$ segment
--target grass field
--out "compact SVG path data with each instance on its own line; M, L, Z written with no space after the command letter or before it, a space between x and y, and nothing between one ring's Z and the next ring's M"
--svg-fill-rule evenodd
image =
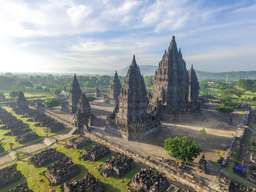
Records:
M141 166L137 164L131 171L122 178L117 178L109 177L111 178L106 178L101 175L99 171L99 167L105 162L106 158L103 159L99 161L93 162L80 160L81 152L81 151L75 149L69 148L69 149L60 144L56 144L55 146L56 150L63 153L70 158L71 158L74 163L83 167L84 168L96 178L107 186L107 192L120 192L127 191L127 185L130 180L141 167Z
M16 137L15 136L11 136L5 135L9 132L10 132L9 130L5 130L1 129L3 130L0 129L0 142L1 146L4 150L5 151L10 151L12 147L12 149L14 149L18 147L22 146L22 144L20 144L16 141Z
M35 122L28 120L30 119L22 115L20 115L16 113L15 112L12 108L8 107L4 107L4 109L15 117L19 120L20 120L25 124L27 124L30 129L39 136L42 137L51 136L55 135L55 134L51 132L45 127L36 126L36 124L39 122Z
M134 168L127 174L122 178L117 178L109 177L111 178L106 178L101 175L99 170L100 166L104 164L105 162L111 156L109 156L98 161L93 162L80 160L80 157L83 151L71 148L68 148L61 144L55 144L53 147L58 151L64 154L71 159L76 164L81 168L81 173L71 180L79 179L83 177L87 171L90 173L106 186L106 192L120 192L127 191L127 185L130 180L139 170L143 166L136 164ZM37 168L31 163L29 159L25 159L21 160L16 161L17 169L24 177L22 182L26 181L28 186L32 191L37 192L44 192L53 191L60 192L62 187L58 186L51 186L50 182L45 175L46 170L47 172L47 167ZM19 183L15 183L14 185L8 187L4 192L8 191L8 189Z
M48 169L44 167L42 168L37 168L30 163L29 160L25 160L27 161L18 161L17 164L17 170L19 170L26 179L27 183L29 188L35 192L47 192L53 190L51 189L55 189L56 192L61 192L60 187L60 186L55 187L51 187L50 184L49 180L47 178L44 174L44 172Z

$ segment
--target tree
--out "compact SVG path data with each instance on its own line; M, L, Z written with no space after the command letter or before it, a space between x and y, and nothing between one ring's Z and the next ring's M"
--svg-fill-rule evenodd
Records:
M179 136L172 138L170 137L164 140L164 147L168 152L171 155L176 158L185 162L190 162L200 154L201 150L197 142L193 139L189 137L185 136Z
M48 97L48 98L44 100L43 105L44 103L44 106L52 108L51 107L59 106L58 105L60 104L58 100L56 98Z

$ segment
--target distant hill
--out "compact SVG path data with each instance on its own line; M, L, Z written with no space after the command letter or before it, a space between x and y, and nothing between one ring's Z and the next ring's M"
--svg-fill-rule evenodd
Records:
M242 79L256 79L256 71L243 71L225 72L213 72L197 71L198 77L201 80L225 80L227 79L231 81ZM145 76L149 76L154 75L155 71L156 70L158 66L152 65L140 65L140 69L143 75ZM121 70L119 70L119 72L121 75L125 75L128 69L128 67L126 67Z

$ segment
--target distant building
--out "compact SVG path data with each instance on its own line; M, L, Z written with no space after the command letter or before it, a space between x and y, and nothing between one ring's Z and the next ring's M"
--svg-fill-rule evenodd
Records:
M77 109L77 105L79 100L82 93L79 83L75 74L74 77L72 84L71 95L71 109L73 114L76 113Z
M68 100L69 95L68 92L67 92L63 90L61 92L57 94L57 98L59 101L63 101Z
M116 106L118 102L118 98L120 94L121 89L121 85L120 80L118 76L118 74L119 73L115 72L113 80L110 86L109 94L109 98L114 99L115 103Z
M100 90L97 86L95 92L95 94L96 98L100 98L102 95Z
M23 111L27 111L28 109L28 103L25 97L23 92L19 92L17 97L16 100L16 105L19 110Z

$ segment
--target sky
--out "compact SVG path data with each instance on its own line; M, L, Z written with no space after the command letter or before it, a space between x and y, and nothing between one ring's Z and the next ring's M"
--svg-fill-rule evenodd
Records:
M100 73L105 72L112 73L125 67L130 64L133 55L135 53L138 65L157 65L161 58L164 51L169 45L171 39L174 34L178 45L181 49L188 68L192 63L197 70L214 72L225 71L256 70L256 0L151 0L52 0L0 0L0 72L38 72L61 73Z

